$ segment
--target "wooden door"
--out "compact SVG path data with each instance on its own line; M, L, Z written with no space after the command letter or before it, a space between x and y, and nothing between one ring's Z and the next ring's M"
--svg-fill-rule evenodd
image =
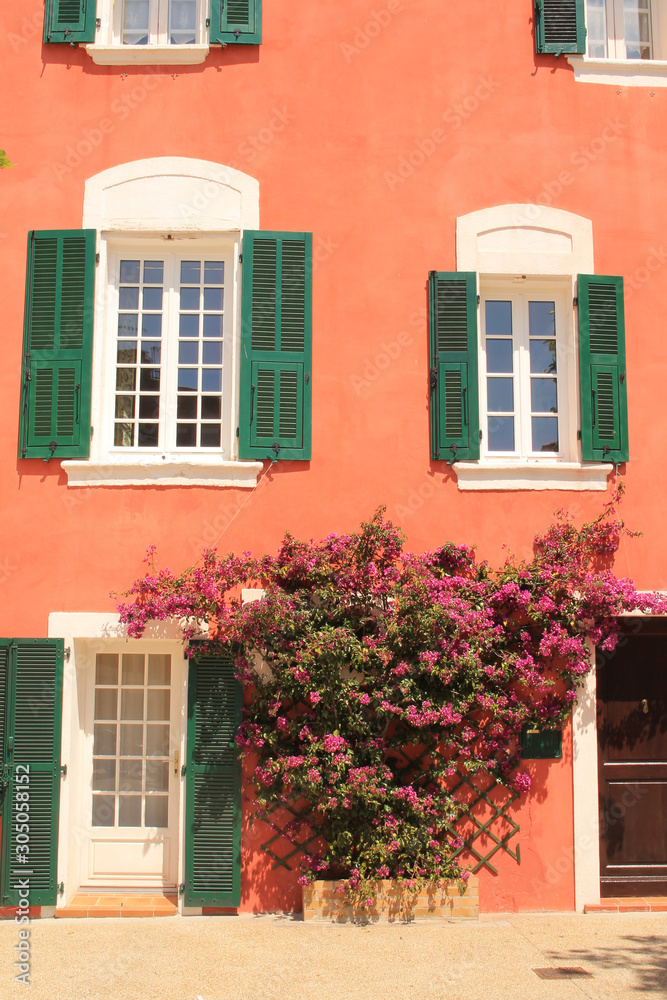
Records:
M667 895L667 621L629 620L614 654L599 653L597 674L600 820L601 897Z

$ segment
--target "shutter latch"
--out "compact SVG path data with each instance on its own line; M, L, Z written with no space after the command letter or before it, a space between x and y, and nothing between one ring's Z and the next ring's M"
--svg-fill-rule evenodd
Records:
M179 886L179 895L184 895L185 889L185 884L183 883L182 882Z
M236 39L238 40L241 34L242 33L240 29L236 28L233 33Z
M449 449L452 453L452 458L446 462L447 465L452 465L456 459L456 455L458 448L458 444L455 442L449 446Z
M187 765L182 765L181 768L181 777L185 777L187 772Z
M277 461L275 460L279 457L279 453L281 449L281 448L280 444L278 442L274 442L272 446L272 450L275 454L275 459L272 459L272 461Z
M438 372L437 368L433 367L429 371L429 383L431 391L436 391L438 384Z
M57 441L51 441L48 446L50 453L48 456L43 459L44 463L48 463L51 457L53 457L57 447Z
M310 381L310 372L307 372L305 375L305 384L308 385Z
M60 882L59 884L58 882L57 889L58 895L63 896L64 894L64 882Z
M60 770L61 774L63 777L67 775L67 766L68 765L64 764L60 766Z
M625 380L625 372L621 372L619 378L620 383L623 384Z

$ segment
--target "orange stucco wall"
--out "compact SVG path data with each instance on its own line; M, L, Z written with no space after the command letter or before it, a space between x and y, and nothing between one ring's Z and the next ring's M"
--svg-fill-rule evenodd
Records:
M0 635L44 636L51 611L105 611L115 606L109 591L123 591L142 571L146 546L157 544L160 562L173 568L192 562L204 546L216 542L220 549L272 551L286 529L305 537L349 530L383 503L416 550L450 539L477 545L481 557L502 560L504 546L528 555L533 535L546 526L555 508L566 506L579 520L599 511L603 494L558 492L459 492L453 470L429 459L426 288L428 270L456 270L455 217L505 203L547 203L593 220L596 272L625 275L630 458L625 473L627 522L645 534L623 543L616 568L645 588L667 588L664 527L666 479L661 413L666 345L661 316L667 288L667 190L664 177L666 91L576 83L566 60L534 56L531 0L445 4L438 0L352 0L295 6L285 0L265 0L263 45L213 51L203 66L158 68L96 67L83 49L41 45L41 4L4 5L3 14L2 144L16 167L0 173L0 279L2 284L3 360L0 377L2 549L0 556ZM262 229L313 231L317 264L314 275L313 456L310 464L280 463L265 473L256 491L163 487L69 489L58 462L16 460L27 230L80 227L85 178L124 161L164 155L192 156L235 167L259 179ZM481 881L482 908L489 910L573 907L572 865L554 879L549 872L572 847L571 742L561 763L532 765L537 781L520 810L522 864L497 856L498 875ZM296 897L289 874L269 871L250 830L246 839L245 908L292 906ZM425 162L410 168L410 153L422 149Z

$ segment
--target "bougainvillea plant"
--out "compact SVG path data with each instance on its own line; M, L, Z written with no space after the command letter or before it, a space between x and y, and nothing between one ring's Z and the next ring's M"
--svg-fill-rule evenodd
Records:
M259 558L205 552L200 564L180 574L152 569L131 588L120 610L130 635L140 636L150 619L179 619L187 637L199 634L202 620L210 623L210 650L219 644L238 643L237 669L248 694L237 742L250 765L258 814L270 822L270 809L283 803L297 808L291 834L298 839L300 823L316 836L320 849L306 856L301 883L323 876L347 878L348 889L367 896L369 883L382 878L436 882L467 878L457 855L462 845L454 826L463 808L451 792L456 772L484 776L527 794L531 777L520 769L519 735L526 722L556 729L566 720L577 697L577 685L591 667L591 647L614 648L621 614L667 612L663 597L638 593L630 580L617 578L609 567L626 529L617 514L618 493L597 518L578 529L564 511L536 542L530 563L510 556L498 571L476 560L473 548L448 542L432 552L404 553L402 533L380 511L357 532L305 543L287 534L276 555ZM240 586L262 587L263 599L242 604Z

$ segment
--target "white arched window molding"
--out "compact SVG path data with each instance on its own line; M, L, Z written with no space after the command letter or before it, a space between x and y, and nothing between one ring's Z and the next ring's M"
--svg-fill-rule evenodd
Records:
M96 230L99 259L95 284L91 459L62 462L70 486L170 485L255 486L262 463L237 461L238 385L240 325L240 248L242 231L259 228L259 181L237 170L212 162L181 157L161 157L122 164L89 178L85 186L82 228ZM178 447L172 424L176 421L176 364L178 308L176 296L180 261L191 259L224 261L223 313L220 438L219 446ZM165 283L170 271L173 288L163 287L166 301L163 314L161 389L159 446L118 447L117 393L115 380L121 260L148 258L164 262ZM164 390L168 379L172 389Z

